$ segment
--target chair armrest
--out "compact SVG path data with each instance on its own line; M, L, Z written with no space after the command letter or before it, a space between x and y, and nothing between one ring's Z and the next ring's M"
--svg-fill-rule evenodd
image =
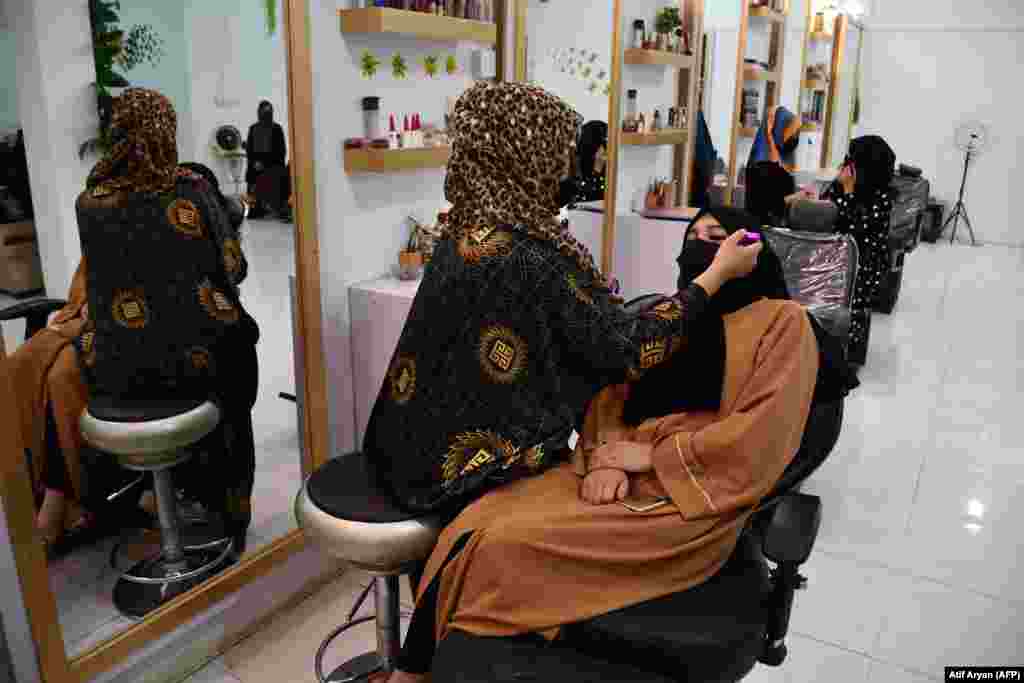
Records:
M64 300L41 298L18 303L4 308L0 308L0 322L26 318L25 340L29 339L37 332L46 326L49 315L63 308L68 303Z
M68 304L65 300L42 298L17 303L6 307L0 308L0 321L6 321L38 315L48 315L59 310Z
M807 561L813 548L819 530L821 519L821 501L819 497L806 494L794 493L782 497L774 507L763 532L763 552L767 558L778 564L800 565Z

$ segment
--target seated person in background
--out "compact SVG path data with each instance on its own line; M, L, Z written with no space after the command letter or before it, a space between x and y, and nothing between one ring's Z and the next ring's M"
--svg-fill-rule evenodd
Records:
M739 247L740 234L726 242L712 265L650 315L631 315L613 300L606 280L587 250L558 221L560 182L568 176L580 116L561 100L539 88L522 84L478 84L461 95L452 118L453 148L445 183L446 197L453 205L417 292L370 419L363 444L367 458L404 508L452 517L482 491L518 478L538 474L568 457L568 440L588 401L601 388L658 363L676 346L684 345L688 329L723 282L750 271L760 246Z
M747 164L748 168L760 161L771 161L782 165L787 171L792 172L796 167L796 153L799 147L802 122L800 118L784 107L778 106L769 110L765 120L757 131Z
M248 191L255 204L249 215L254 218L263 217L269 211L284 220L290 219L289 198L291 193L289 171L286 164L287 154L286 137L282 126L274 121L274 111L271 103L264 100L258 106L258 121L250 127L245 145L248 162L246 176Z
M608 126L605 122L596 120L586 123L581 129L577 143L577 151L574 177L568 180L568 190L562 190L567 194L564 198L565 205L603 200L606 192L606 175Z
M786 226L789 207L793 202L804 199L814 199L814 191L798 191L793 175L779 163L771 161L758 161L746 168L746 189L745 198L746 210L756 216L763 225L781 227Z
M86 298L87 265L83 257L76 270L68 293L66 306L51 317L49 324L16 349L6 360L16 394L21 429L28 457L29 474L37 506L36 524L40 539L51 558L63 555L125 525L147 523L131 507L100 511L104 496L120 487L119 475L129 474L114 467L95 472L96 462L90 466L90 477L83 476L82 447L79 420L89 398L73 342L80 335L88 317ZM200 164L180 164L177 175L197 183L209 182L214 192L222 198L211 170ZM235 212L231 229L237 230L242 214Z
M850 345L865 352L868 322L884 278L889 268L889 231L894 198L891 189L895 168L895 154L883 138L876 136L865 136L852 140L838 178L822 196L836 203L839 213L836 224L836 233L851 235L857 243L859 262L851 322ZM862 365L865 359L861 357L851 357L852 362Z
M214 190L201 176L177 173L176 115L169 100L155 91L132 88L114 101L112 132L115 143L108 157L97 164L76 204L84 260L89 264L87 287L89 315L75 344L90 395L108 395L126 399L151 400L211 398L221 407L220 426L195 449L207 455L197 497L214 516L222 519L240 555L251 518L250 502L255 465L251 411L256 399L258 326L241 306L238 287L248 270L237 237Z
M703 110L697 112L697 120L693 175L692 186L692 200L693 206L703 208L711 205L711 190L715 173L715 162L718 157Z
M590 404L573 460L535 477L518 481L480 497L445 528L428 562L394 682L419 680L430 670L435 644L455 629L486 637L538 633L554 639L559 627L689 588L712 577L730 557L745 523L759 501L771 490L799 448L818 378L819 349L808 314L788 297L779 261L766 242L752 274L726 283L710 300L705 314L688 326L686 351L673 354L632 382L604 388ZM679 263L678 289L684 290L715 261L729 235L760 227L753 217L732 209L703 211L687 231ZM624 506L644 500L662 501L655 509L638 513Z

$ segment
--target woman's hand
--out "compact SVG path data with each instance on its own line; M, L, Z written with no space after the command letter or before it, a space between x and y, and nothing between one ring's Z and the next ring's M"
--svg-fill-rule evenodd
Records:
M722 274L726 280L747 276L754 270L759 255L763 247L760 241L744 247L740 243L746 236L746 230L738 230L723 241L720 245L711 267L712 270L716 270Z
M856 181L856 171L852 164L845 164L842 168L838 177L838 181L843 190L847 194L852 194L854 190Z
M608 504L626 497L629 491L629 483L628 476L623 470L607 469L602 469L590 473L584 479L581 486L580 495L584 501L594 505Z
M599 446L591 453L588 463L588 470L595 470L599 468L610 468L632 473L638 473L647 472L653 469L651 444L632 441L618 441Z

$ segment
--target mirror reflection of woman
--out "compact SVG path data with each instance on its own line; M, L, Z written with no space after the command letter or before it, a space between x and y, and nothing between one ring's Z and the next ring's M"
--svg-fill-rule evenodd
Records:
M249 193L255 204L250 213L250 217L259 218L270 212L283 220L290 220L291 215L289 207L290 189L290 178L286 163L287 159L287 146L285 133L281 125L275 122L273 105L265 100L258 105L258 121L250 127L245 145L248 162L246 178Z

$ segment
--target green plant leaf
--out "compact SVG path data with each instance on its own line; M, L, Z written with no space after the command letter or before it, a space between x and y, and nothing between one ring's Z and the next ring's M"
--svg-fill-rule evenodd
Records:
M449 75L453 75L457 73L458 69L458 65L456 57L453 55L449 55L446 60L446 70Z
M403 79L407 78L408 67L405 58L399 53L395 53L392 58L391 63L394 78Z
M437 75L439 66L439 60L437 56L429 55L424 58L423 62L426 73L429 77L433 78Z
M276 33L277 27L277 0L264 0L264 8L266 17L267 35L272 36Z
M376 74L377 70L380 65L380 61L368 50L363 52L361 59L361 67L362 75L366 78L371 78Z

